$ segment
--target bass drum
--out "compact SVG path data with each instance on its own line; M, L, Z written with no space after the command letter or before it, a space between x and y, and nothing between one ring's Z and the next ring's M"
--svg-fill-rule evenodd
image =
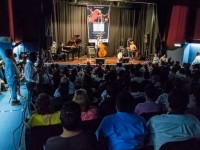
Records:
M118 52L117 57L119 59L121 59L123 57L123 53L122 52Z

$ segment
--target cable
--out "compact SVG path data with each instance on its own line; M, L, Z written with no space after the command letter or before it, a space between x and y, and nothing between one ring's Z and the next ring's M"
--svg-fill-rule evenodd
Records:
M18 127L14 130L12 134L13 136L13 141L14 149L17 150L19 147L20 149L21 144L21 140L24 127L23 121L25 117L25 115L27 108L27 101L25 101L23 107L25 109L20 109L23 110L22 113L21 122ZM21 133L19 138L20 140L19 141L18 148L17 148L15 140L15 134L18 130L18 128L19 130L22 125L22 128Z

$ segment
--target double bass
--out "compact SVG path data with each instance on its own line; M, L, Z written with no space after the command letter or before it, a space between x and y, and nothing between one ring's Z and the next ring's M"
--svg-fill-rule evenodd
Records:
M98 55L101 59L102 58L106 56L107 52L105 48L105 45L101 43L98 47L99 48Z

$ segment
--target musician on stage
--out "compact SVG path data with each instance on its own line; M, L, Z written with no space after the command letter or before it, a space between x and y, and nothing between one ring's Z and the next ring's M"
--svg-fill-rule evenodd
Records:
M63 42L60 42L60 46L59 44L57 51L58 60L62 60L66 61L66 54L62 52L63 50L63 46L64 46Z
M137 52L137 47L134 42L133 39L130 43L129 52L129 57L133 59L135 58L136 50Z
M97 36L97 38L95 42L95 56L98 57L99 46L102 42L101 36Z

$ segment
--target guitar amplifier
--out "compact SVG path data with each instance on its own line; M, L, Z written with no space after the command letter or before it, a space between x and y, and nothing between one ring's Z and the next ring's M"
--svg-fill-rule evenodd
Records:
M95 48L93 47L89 47L88 45L88 52L87 53L89 57L95 57L96 52L95 54Z

